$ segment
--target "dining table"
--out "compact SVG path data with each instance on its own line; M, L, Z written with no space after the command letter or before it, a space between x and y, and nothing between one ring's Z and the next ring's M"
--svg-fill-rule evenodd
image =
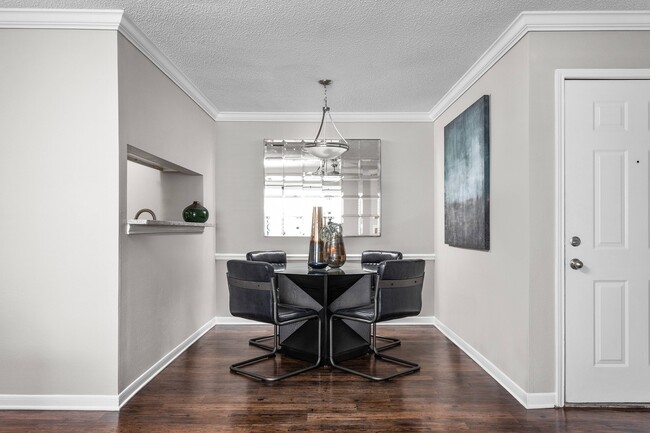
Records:
M282 354L314 362L318 353L318 344L321 348L321 365L329 365L330 338L329 319L332 312L342 309L371 304L371 290L377 267L363 266L359 263L349 263L337 268L312 269L305 263L289 263L285 266L276 269L279 302L310 308L318 312L321 319L321 340L318 340L317 322L312 320L300 322L280 327L279 336ZM333 323L333 356L336 362L361 356L367 353L370 347L370 325L354 321L338 320Z

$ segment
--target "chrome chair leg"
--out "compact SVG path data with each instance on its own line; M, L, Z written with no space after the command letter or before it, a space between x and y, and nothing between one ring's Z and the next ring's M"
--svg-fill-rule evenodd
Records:
M303 368L296 370L277 376L266 376L250 371L244 369L244 367L266 360L274 358L278 349L278 337L276 332L271 353L259 356L230 365L230 369L232 372L269 383L275 382L283 379L297 375L316 368L320 366L321 358L322 357L320 343L318 346L318 350L317 359L315 363ZM288 324L300 321L317 319L318 323L318 341L321 341L321 318L317 315L303 317L294 321L284 322L281 324Z
M376 323L373 323L372 328L372 334L373 338L379 339L384 341L388 341L389 343L383 345L376 348L378 352L383 351L400 345L402 340L393 337L381 336L377 335L376 330Z
M410 361L395 357L381 354L376 347L376 334L372 336L371 350L376 359L398 365L408 367L406 370L401 371L385 376L375 376L337 364L334 360L333 349L333 322L336 317L344 318L347 320L352 320L364 323L369 323L369 322L345 316L338 316L334 313L329 320L329 326L330 338L329 347L330 351L329 358L330 363L334 368L363 377L370 380L377 381L386 381L396 377L413 373L420 370L420 366L416 363Z
M273 351L274 346L269 345L261 343L263 341L269 340L275 337L277 338L278 333L278 329L277 325L274 325L274 334L265 336L256 337L249 339L249 344L255 346L264 350Z

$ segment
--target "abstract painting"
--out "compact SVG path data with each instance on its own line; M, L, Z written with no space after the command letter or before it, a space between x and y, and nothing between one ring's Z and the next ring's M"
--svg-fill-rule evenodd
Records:
M451 122L444 129L444 193L445 215L445 243L451 246L486 251L490 249L490 229L489 210L490 206L489 139L489 95L484 95Z

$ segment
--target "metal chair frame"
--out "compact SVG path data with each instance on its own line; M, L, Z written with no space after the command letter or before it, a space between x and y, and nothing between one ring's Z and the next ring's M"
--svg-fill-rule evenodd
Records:
M378 336L376 330L377 330L376 323L372 323L371 336L376 343L376 339L389 342L379 347L374 344L374 348L379 352L401 345L401 340L397 338L385 336ZM398 259L402 259L402 253L398 251L388 251L388 253L398 253ZM377 287L376 286L377 277L373 279L373 287ZM367 264L375 265L375 263L363 263L362 261L362 265ZM380 263L376 263L377 265Z
M283 379L294 376L319 367L322 357L320 344L318 347L317 359L315 363L303 368L296 370L277 376L267 376L250 371L245 370L244 367L266 360L275 358L276 354L281 348L278 341L277 332L274 340L274 344L270 353L252 358L232 364L229 368L232 372L269 383L276 382ZM321 319L317 311L312 314L285 321L280 321L278 315L278 307L277 296L275 280L272 279L267 283L239 280L239 284L245 284L250 283L250 285L259 288L266 284L270 285L269 291L271 290L273 302L273 309L274 329L278 329L281 326L303 321L316 319L318 322L318 337L320 342L321 336ZM287 305L281 304L288 308L293 306ZM229 281L231 277L227 274Z
M249 340L249 344L265 350L273 352L274 350L275 344L272 346L261 342L265 341L270 340L274 338L277 339L279 330L278 326L274 324L273 334L250 338ZM255 261L257 260L252 259L252 254L256 253L265 252L275 252L275 250L263 251L252 251L247 253L247 260ZM285 266L287 262L279 262L275 263L270 263L272 266L279 265Z
M330 354L329 359L330 363L334 368L360 376L373 381L386 381L393 378L413 373L420 370L419 364L400 358L383 354L380 351L377 347L376 341L378 337L375 332L371 337L371 343L370 350L376 359L398 365L409 367L405 370L401 371L385 376L375 376L337 364L334 359L333 354L333 323L336 318L341 319L350 320L373 325L377 324L378 310L378 295L382 285L377 284L373 303L374 311L372 319L364 319L335 312L330 316L329 323L330 340L329 345ZM414 278L400 280L384 280L383 282L389 284L394 287L414 283ZM417 284L422 282L424 275L415 279ZM378 276L378 283L380 282Z

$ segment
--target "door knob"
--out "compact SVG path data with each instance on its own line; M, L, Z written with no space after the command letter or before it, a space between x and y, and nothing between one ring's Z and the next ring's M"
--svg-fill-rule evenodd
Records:
M575 258L570 261L570 267L575 270L579 270L579 269L583 268L584 265L582 261L576 258Z

